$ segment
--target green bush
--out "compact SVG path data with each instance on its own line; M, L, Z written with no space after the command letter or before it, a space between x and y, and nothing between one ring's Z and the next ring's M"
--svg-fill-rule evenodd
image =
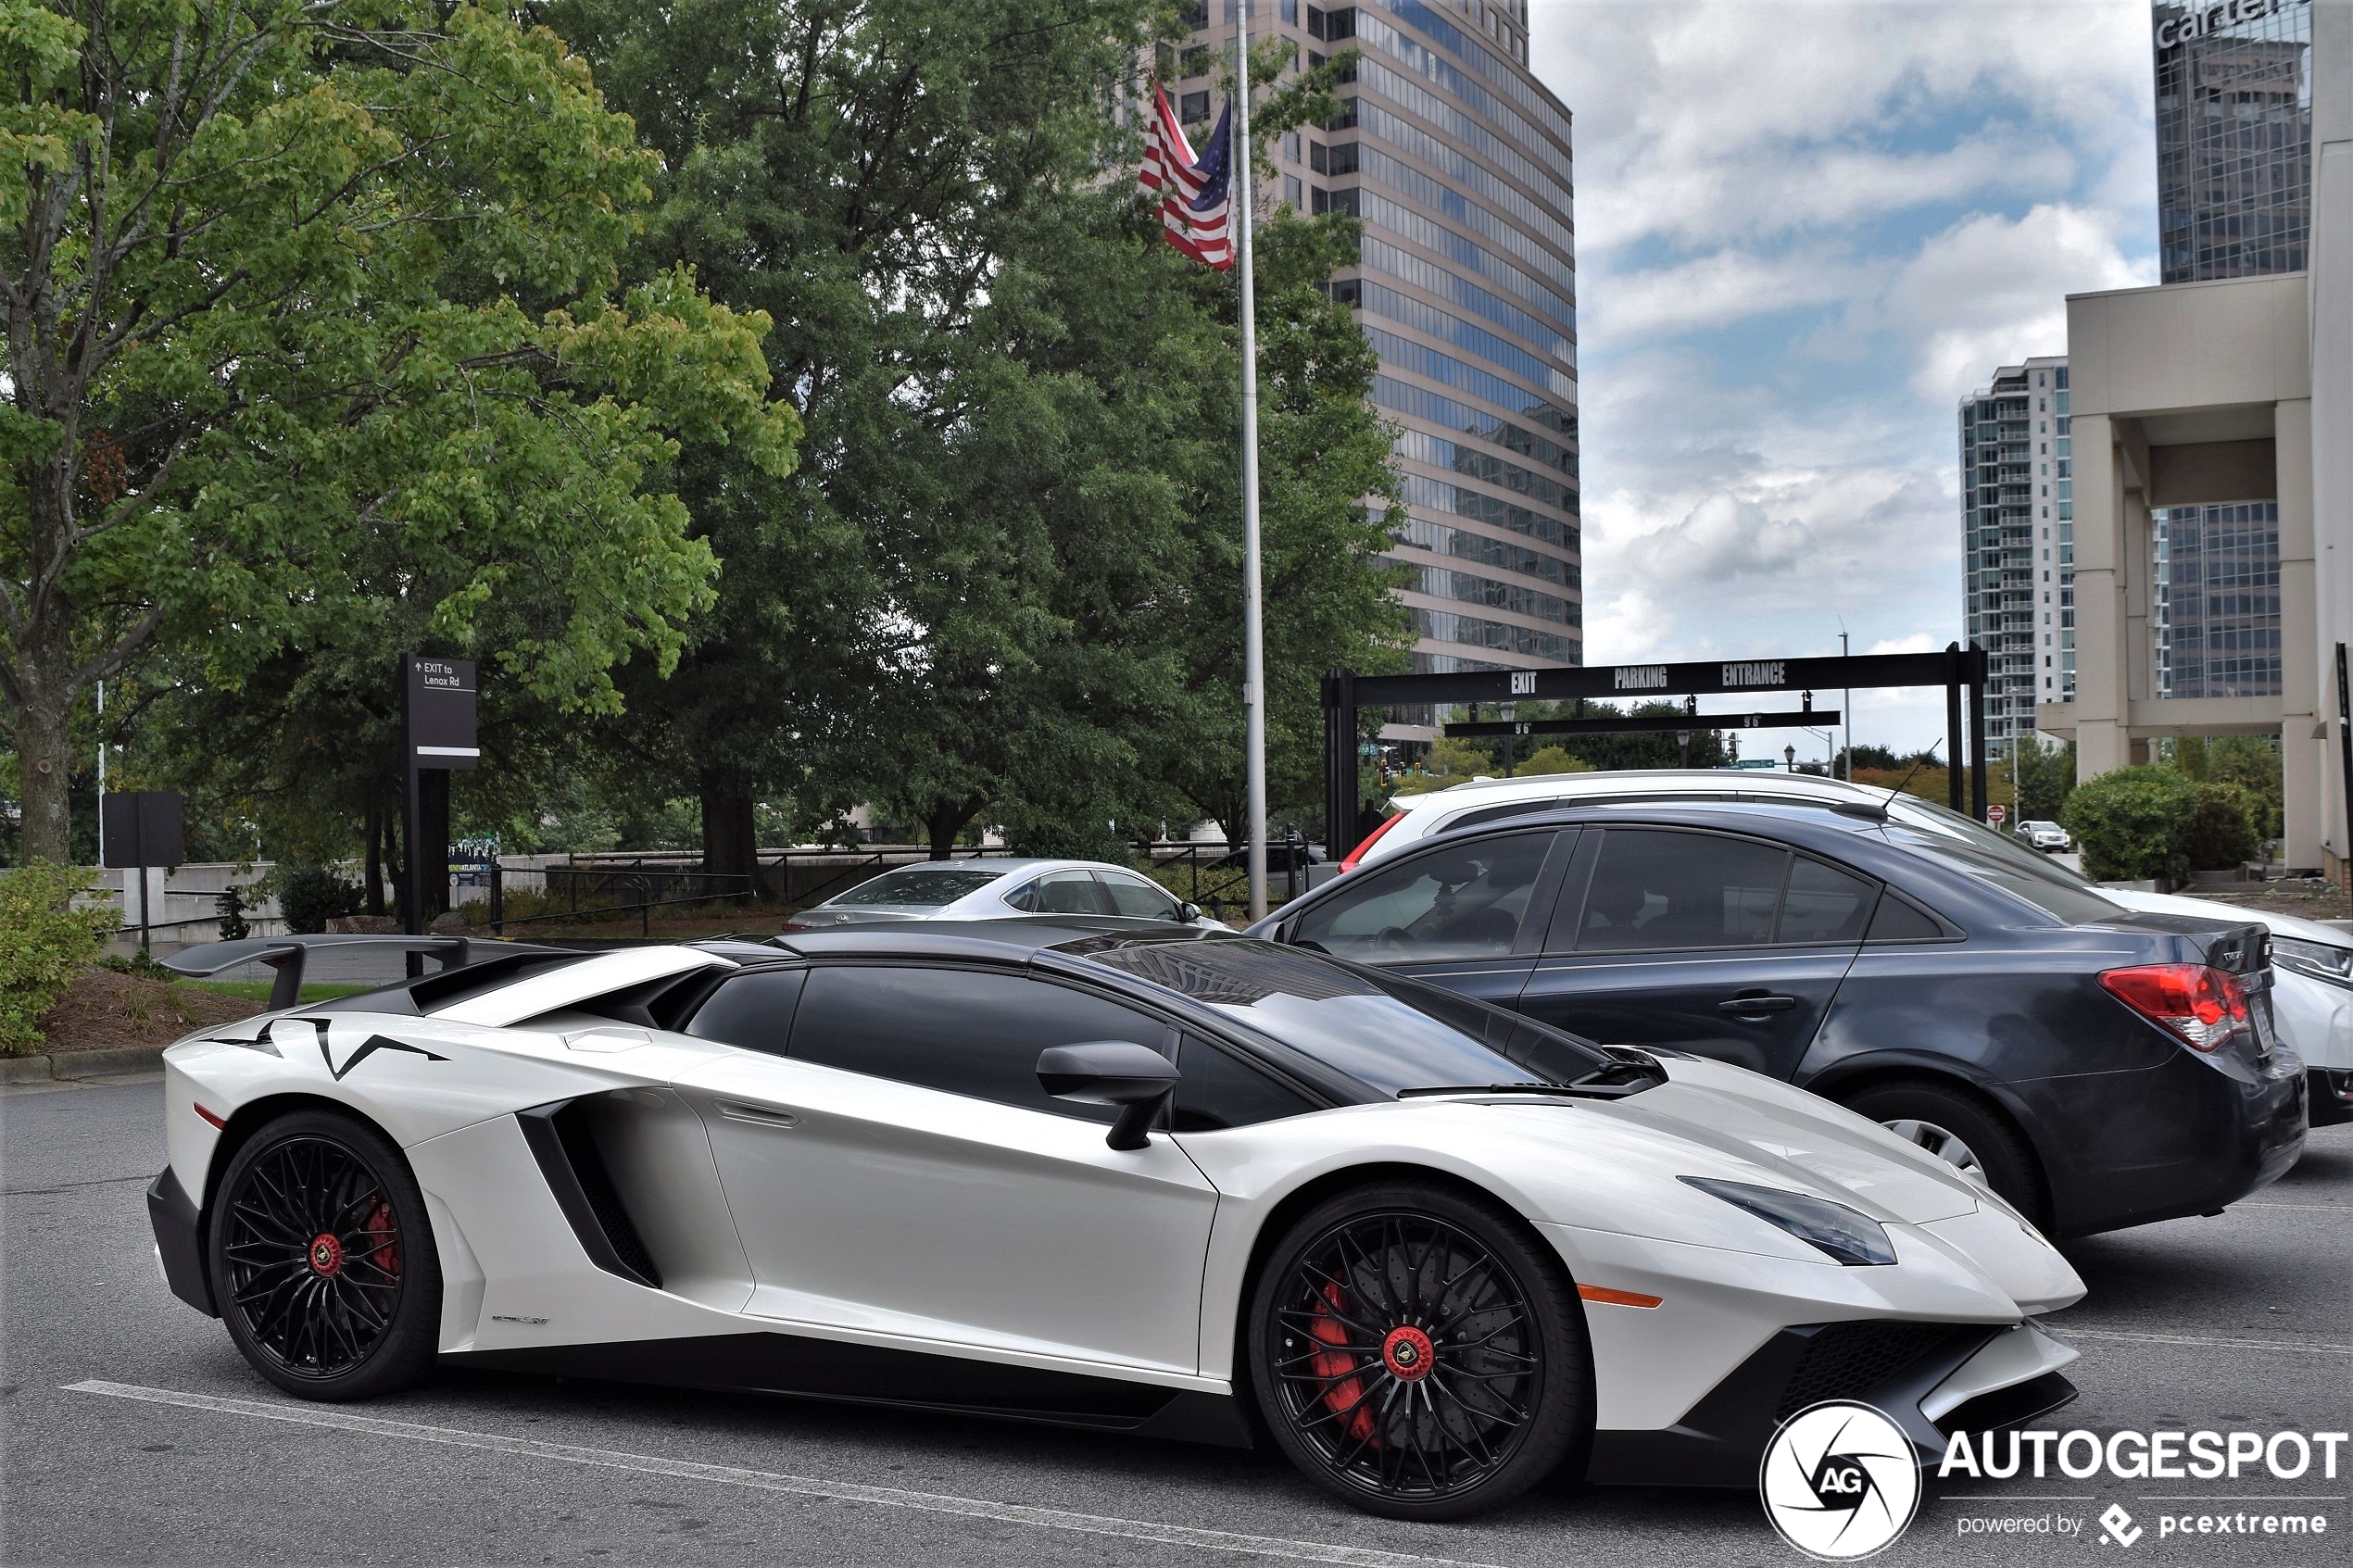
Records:
M2084 874L2094 881L2137 881L2161 877L2180 880L2189 866L2183 841L2201 805L2198 786L2171 768L2138 766L2108 772L2082 784L2068 797L2059 821L2081 847Z
M2267 803L2247 789L2232 783L2206 782L2196 784L2197 803L2177 843L2179 851L2191 870L2225 870L2259 858L2261 850L2261 823L2267 813Z
M281 911L290 933L318 933L325 931L330 919L360 913L364 891L355 883L347 882L328 867L311 865L293 865L281 868L275 878Z
M79 973L97 957L107 935L120 927L120 912L105 907L74 908L73 899L94 887L94 872L37 860L0 879L0 1054L26 1054L41 1047L43 1022Z
M1537 750L1524 760L1517 762L1512 771L1514 777L1547 774L1581 772L1595 771L1592 765L1570 754L1559 745L1548 745Z

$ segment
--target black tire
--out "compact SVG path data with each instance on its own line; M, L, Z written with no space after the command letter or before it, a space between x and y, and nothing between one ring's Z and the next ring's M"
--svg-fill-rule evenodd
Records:
M1248 1364L1259 1411L1283 1453L1328 1493L1365 1511L1398 1519L1445 1520L1501 1506L1552 1474L1592 1436L1592 1355L1575 1285L1550 1248L1502 1205L1433 1183L1387 1182L1339 1193L1299 1218L1269 1251L1252 1291L1246 1327Z
M377 1130L351 1115L308 1109L281 1116L258 1130L232 1157L216 1191L207 1238L207 1260L217 1304L235 1345L257 1372L291 1395L320 1400L362 1399L412 1385L433 1369L443 1302L437 1255L422 1193L397 1148Z
M2048 1230L2049 1206L2039 1164L2022 1135L2004 1113L1970 1091L1927 1080L1908 1079L1881 1082L1840 1098L1846 1108L1900 1134L1928 1151L1951 1160L1931 1139L1919 1135L1914 1129L1939 1130L1958 1139L1973 1156L1978 1173L1990 1188L2038 1227Z

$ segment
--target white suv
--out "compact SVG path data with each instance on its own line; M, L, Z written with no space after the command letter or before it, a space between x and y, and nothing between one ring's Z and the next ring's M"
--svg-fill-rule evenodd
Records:
M2023 863L2020 869L2089 888L2124 908L2144 911L2229 916L2263 922L2271 932L2275 970L2274 1010L2281 1035L2310 1070L2312 1124L2353 1120L2353 935L2307 920L2212 902L2092 884L2013 837L1919 797L1818 775L1776 771L1727 769L1600 771L1477 780L1445 789L1392 799L1392 815L1339 862L1340 875L1383 861L1439 834L1561 806L1672 800L1789 800L1819 806L1868 802L1909 827L1953 836Z

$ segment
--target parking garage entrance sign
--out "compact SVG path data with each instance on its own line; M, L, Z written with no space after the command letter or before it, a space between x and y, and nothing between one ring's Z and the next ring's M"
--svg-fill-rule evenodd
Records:
M1958 811L1972 800L1976 816L1984 821L1988 809L1983 701L1990 664L1982 647L1954 645L1940 652L1746 659L1561 668L1529 671L1498 670L1369 676L1337 669L1324 677L1326 810L1333 842L1352 836L1359 794L1358 714L1365 709L1508 702L1522 699L1567 702L1744 694L1834 692L1857 689L1944 686L1946 696L1949 804ZM1655 724L1714 728L1744 728L1742 714L1694 714L1657 720ZM1964 793L1960 762L1967 759L1969 790ZM1546 729L1579 721L1554 721Z

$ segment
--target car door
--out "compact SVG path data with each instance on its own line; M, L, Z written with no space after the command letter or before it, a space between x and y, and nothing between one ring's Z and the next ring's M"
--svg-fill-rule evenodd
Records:
M1787 1080L1794 1073L1857 951L1880 892L1877 883L1768 840L1696 830L1614 826L1588 832L1520 1006L1529 1016L1605 1043L1663 1046L1728 1061Z
M1537 958L1577 831L1541 829L1497 833L1430 846L1352 875L1282 927L1285 940L1339 957L1394 970L1498 1005L1515 1005Z
M1005 969L846 963L812 969L797 1003L785 1056L748 1047L677 1084L704 1112L727 1198L752 1266L751 1314L935 1342L1181 1373L1196 1371L1202 1280L1215 1191L1165 1133L1132 1153L1106 1147L1111 1110L1050 1099L1035 1077L1038 1054L1050 1046L1123 1038L1171 1054L1175 1033L1158 1020L1106 997Z

